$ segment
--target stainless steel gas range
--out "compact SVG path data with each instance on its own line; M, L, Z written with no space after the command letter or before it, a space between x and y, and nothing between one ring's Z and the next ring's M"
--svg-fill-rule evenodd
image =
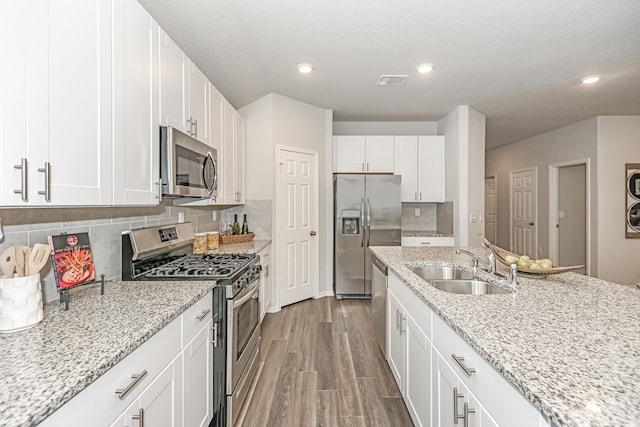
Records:
M260 271L259 256L252 254L193 254L191 250L194 234L190 222L126 231L122 236L122 280L148 280L178 282L182 280L215 280L217 285L213 292L213 401L214 413L210 427L226 427L234 425L257 371L260 341L259 291Z

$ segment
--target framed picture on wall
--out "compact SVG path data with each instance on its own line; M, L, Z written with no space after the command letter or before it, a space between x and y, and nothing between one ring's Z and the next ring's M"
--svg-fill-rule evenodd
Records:
M628 238L640 238L640 163L636 164L625 164L626 180L626 204L625 215L626 231L625 236Z

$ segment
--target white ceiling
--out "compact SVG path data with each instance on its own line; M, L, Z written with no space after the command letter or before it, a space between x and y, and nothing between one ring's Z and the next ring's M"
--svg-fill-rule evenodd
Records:
M272 91L322 108L333 109L335 121L436 121L459 105L469 105L487 116L487 149L532 136L598 115L640 115L640 0L199 0L138 0L235 107L239 109ZM410 74L407 84L401 87L385 87L374 85L381 74ZM300 75L294 66L303 62L313 63L317 69L309 75ZM580 85L579 78L593 74L603 75L601 81L593 86ZM425 62L435 63L436 69L429 75L417 75L416 66Z

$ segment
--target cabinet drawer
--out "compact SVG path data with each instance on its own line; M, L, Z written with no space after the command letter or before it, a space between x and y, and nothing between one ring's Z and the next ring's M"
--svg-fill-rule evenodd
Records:
M184 312L181 317L182 319L182 347L185 347L202 328L204 326L212 319L212 309L213 305L212 292L209 293Z
M180 341L181 323L179 317L162 329L139 347L42 422L41 425L54 427L63 425L67 427L93 425L108 425L133 402L136 398L162 371L176 356L180 351ZM147 375L139 381L123 399L118 398L117 389L124 389L134 381L131 376L147 370ZM73 373L61 373L69 376Z
M406 236L408 237L401 237L401 245L404 246L454 246L454 238L446 236L422 237Z
M500 426L539 427L540 414L536 408L527 400L474 350L438 316L433 315L433 345L447 363L477 398L480 403ZM465 358L462 362L466 367L476 369L469 377L454 359L452 355Z

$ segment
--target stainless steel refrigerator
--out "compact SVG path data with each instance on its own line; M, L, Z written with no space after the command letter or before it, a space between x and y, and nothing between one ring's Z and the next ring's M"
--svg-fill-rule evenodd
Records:
M337 298L371 296L372 263L368 246L399 246L401 242L401 177L397 175L351 174L334 174L334 291Z

